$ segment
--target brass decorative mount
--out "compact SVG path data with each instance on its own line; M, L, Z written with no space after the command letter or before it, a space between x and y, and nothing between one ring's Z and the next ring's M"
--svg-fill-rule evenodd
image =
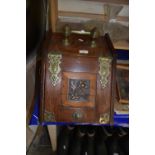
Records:
M105 124L109 123L110 117L108 113L104 113L106 114L101 114L99 120L100 125L101 124Z
M99 58L99 64L100 68L99 72L101 85L103 89L107 86L109 74L110 74L110 65L112 60L110 59L112 58L100 57Z
M61 70L60 66L62 55L60 54L58 54L58 52L53 51L48 54L49 62L49 68L48 68L51 74L50 78L52 86L55 86L59 83L60 79L58 75L59 74Z
M49 112L45 111L44 114L44 120L47 122L56 122L54 112Z

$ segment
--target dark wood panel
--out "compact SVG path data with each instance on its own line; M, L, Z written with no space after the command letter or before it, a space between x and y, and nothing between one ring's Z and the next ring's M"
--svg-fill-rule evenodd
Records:
M63 71L78 72L88 72L88 73L90 72L95 74L99 71L98 70L96 66L98 66L97 58L80 57L77 57L73 56L75 57L68 56L64 56L62 62L61 66L62 66ZM69 62L68 60L69 58Z

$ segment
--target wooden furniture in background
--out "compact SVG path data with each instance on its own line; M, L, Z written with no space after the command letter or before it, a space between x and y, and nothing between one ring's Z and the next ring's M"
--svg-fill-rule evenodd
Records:
M116 79L117 83L117 88L118 98L118 102L121 104L129 104L129 66L127 65L117 65Z

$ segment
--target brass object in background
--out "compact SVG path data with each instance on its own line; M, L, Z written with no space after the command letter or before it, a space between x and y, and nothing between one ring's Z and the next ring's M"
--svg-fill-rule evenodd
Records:
M107 113L103 114L100 115L99 123L102 124L107 124L109 122L110 118L109 114Z
M62 55L55 52L56 53L53 52L51 53L48 54L48 55L50 66L49 65L49 70L51 74L50 78L52 85L52 86L56 86L57 83L59 83L60 79L58 76L58 75L61 70L60 66L59 66L61 62Z
M56 122L54 113L53 112L49 112L45 111L44 114L44 120L47 122Z
M65 25L64 29L64 33L65 39L64 38L63 43L66 47L67 46L70 44L68 37L70 36L71 32L71 28L67 25Z
M104 88L105 88L108 82L108 77L110 73L110 64L112 60L110 58L100 57L99 56L99 61L100 71L99 69L100 81L103 89Z

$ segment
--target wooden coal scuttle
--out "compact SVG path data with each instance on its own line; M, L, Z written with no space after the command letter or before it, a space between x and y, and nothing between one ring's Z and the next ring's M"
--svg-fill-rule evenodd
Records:
M71 31L69 26L65 26L64 33L52 33L46 41L46 45L42 51L41 81L41 112L40 114L42 122L57 122L80 123L88 123L107 124L112 123L113 117L113 110L115 87L115 71L116 65L113 46L108 34L103 35L105 36L100 36L96 28L95 28L88 34L79 34Z

